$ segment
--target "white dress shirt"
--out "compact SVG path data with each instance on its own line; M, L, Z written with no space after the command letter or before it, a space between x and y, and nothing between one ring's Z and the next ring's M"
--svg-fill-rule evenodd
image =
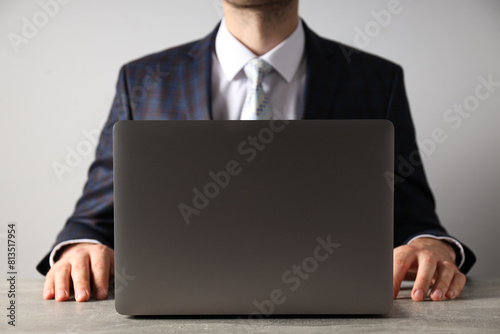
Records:
M262 83L263 89L270 101L274 119L302 119L302 106L306 75L305 36L302 25L299 20L297 27L291 35L278 45L268 52L260 57L274 67L273 71L265 76ZM223 18L215 39L215 50L212 56L212 103L213 119L218 120L239 120L240 116L247 93L252 87L252 83L245 75L243 68L247 62L257 56L247 48L229 32ZM428 237L446 241L455 245L461 250L461 261L459 268L463 265L465 258L463 246L456 240L450 237L441 237L425 234L412 238L408 243L420 237ZM100 244L98 240L88 239L76 239L62 242L55 246L50 255L49 260L50 266L53 266L55 253L65 245L80 242L89 242Z
M268 52L260 57L273 67L273 71L265 76L262 83L264 93L268 96L273 112L273 119L302 119L302 105L305 83L306 70L305 47L305 37L302 25L299 21L297 26L293 33L278 45ZM246 63L257 56L246 47L228 31L224 18L220 25L215 42L215 51L212 57L212 103L213 119L218 120L239 120L240 116L247 93L252 87L251 81L247 78L243 69Z

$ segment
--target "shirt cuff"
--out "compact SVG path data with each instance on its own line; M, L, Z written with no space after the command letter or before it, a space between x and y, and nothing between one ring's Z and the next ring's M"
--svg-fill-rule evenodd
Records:
M102 243L96 240L92 239L74 239L70 240L64 241L56 245L52 250L49 256L49 262L51 269L54 264L54 259L55 255L59 249L60 250L63 246L70 244L86 242L98 244L102 244Z
M461 268L465 261L465 252L463 247L460 242L453 238L446 236L438 236L427 234L421 234L423 235L418 235L414 237L407 242L407 244L409 244L416 239L426 237L446 241L454 245L460 250L461 260L459 265L458 266L459 270Z

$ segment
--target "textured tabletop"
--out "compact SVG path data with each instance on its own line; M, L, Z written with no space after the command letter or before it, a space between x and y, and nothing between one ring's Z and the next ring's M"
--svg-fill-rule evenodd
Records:
M186 333L324 333L328 332L343 333L361 332L366 333L385 333L389 332L408 333L422 332L433 333L500 333L500 278L489 278L471 277L459 299L452 301L434 302L428 301L417 303L410 300L410 289L403 289L394 303L391 313L385 316L295 317L275 317L249 320L243 317L134 317L122 316L115 311L112 295L106 300L80 303L72 301L64 302L56 302L52 300L43 300L42 295L43 280L21 280L17 283L16 318L15 328L7 324L8 302L6 295L8 288L6 280L1 283L3 316L0 328L1 333L13 332L60 333Z

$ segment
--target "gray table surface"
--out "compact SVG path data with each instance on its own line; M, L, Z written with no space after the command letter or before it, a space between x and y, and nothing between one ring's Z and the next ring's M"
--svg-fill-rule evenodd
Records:
M115 311L112 295L106 300L80 303L72 301L64 302L56 302L52 300L43 300L42 295L43 279L19 280L17 284L16 327L7 325L7 285L5 279L0 285L0 290L3 296L0 309L4 310L1 317L0 332L73 333L218 333L347 333L385 333L389 332L408 333L424 332L431 333L500 333L500 278L491 278L471 277L458 300L435 302L428 301L416 303L410 299L410 289L402 290L393 305L392 311L387 316L299 317L279 317L251 320L234 317L183 317L179 318L157 317L134 317L122 316Z

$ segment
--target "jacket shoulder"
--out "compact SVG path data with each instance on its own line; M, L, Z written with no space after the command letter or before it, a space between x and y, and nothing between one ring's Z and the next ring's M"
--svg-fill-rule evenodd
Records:
M324 38L313 33L314 35L315 43L328 55L333 56L336 61L344 65L348 69L370 70L382 73L387 73L402 72L402 67L398 64L392 61L377 55L372 54L349 45L336 41Z

